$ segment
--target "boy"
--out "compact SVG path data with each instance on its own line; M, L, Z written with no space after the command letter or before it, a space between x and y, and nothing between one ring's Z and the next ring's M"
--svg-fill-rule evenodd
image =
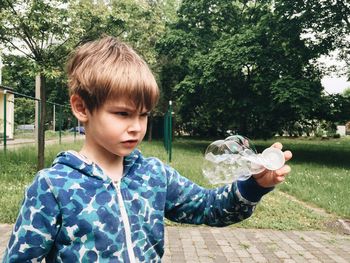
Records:
M155 158L145 158L136 148L145 135L148 115L158 100L159 92L155 79L145 62L129 47L112 37L106 37L79 47L69 61L68 70L71 108L77 119L84 124L86 137L83 147L79 152L67 151L58 155L51 168L40 171L28 189L5 254L4 262L27 262L33 260L51 262L159 262L164 252L164 217L177 222L223 226L238 222L250 216L257 202L289 173L290 169L287 165L275 172L265 171L253 178L210 190L202 188L182 176L176 171ZM291 152L285 152L286 161L291 158ZM276 143L275 147L282 148L281 144Z

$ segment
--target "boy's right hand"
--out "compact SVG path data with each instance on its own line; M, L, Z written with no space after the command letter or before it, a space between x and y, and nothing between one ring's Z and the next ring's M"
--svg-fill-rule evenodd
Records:
M277 170L273 171L265 169L263 172L253 175L253 176L258 184L262 187L269 188L269 187L273 187L278 184L284 181L286 176L288 175L291 170L290 166L288 165L284 165L283 167ZM291 151L285 151L284 154L285 160L286 162L292 158L292 154ZM282 150L283 147L281 143L277 142L270 147L274 147L278 149Z

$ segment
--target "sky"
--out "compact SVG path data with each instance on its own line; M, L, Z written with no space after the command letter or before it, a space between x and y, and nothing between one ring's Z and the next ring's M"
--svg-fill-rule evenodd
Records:
M346 88L350 88L350 82L346 80L348 79L346 77L342 77L326 76L321 81L321 82L325 89L325 91L329 93L329 94L342 93Z
M329 93L329 94L342 93L346 88L350 88L350 83L347 79L346 75L347 71L347 64L343 61L339 60L339 53L338 51L334 51L328 56L322 56L318 61L326 66L336 68L338 75L334 73L331 75L326 75L321 81L321 82L325 89L325 91Z

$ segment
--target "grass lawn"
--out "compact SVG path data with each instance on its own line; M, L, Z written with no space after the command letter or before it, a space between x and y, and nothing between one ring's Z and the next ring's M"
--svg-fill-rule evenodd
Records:
M349 173L350 163L345 162L350 158L350 139L344 139L325 141L318 140L280 139L287 149L292 150L294 156L290 164L292 168L292 172L285 183L277 187L275 191L264 197L253 216L237 226L242 227L249 227L283 229L324 229L324 224L339 217L350 218L350 205L348 201L350 194L350 178ZM23 148L17 150L8 151L6 157L0 152L0 223L14 223L25 187L31 182L35 173L36 154L34 148ZM182 174L199 184L206 187L212 187L201 174L201 169L203 158L203 153L206 147L211 141L187 139L176 139L173 148L173 160L171 164ZM166 162L167 158L161 141L156 141L151 143L145 142L139 146L145 156L156 156ZM66 149L80 149L81 141L74 144L51 145L46 147L46 166L49 166L57 152ZM314 206L321 207L332 214L326 215L321 215L297 202L286 198L282 191ZM256 148L260 151L264 148L272 144L272 141L255 141Z
M303 140L287 139L281 140L286 149L290 149L293 153L293 158L290 164L292 168L292 173L286 182L280 186L280 189L302 200L322 208L329 212L344 218L350 218L350 204L349 200L350 192L350 138L341 138L343 139L319 140ZM256 142L257 148L262 148L271 142Z

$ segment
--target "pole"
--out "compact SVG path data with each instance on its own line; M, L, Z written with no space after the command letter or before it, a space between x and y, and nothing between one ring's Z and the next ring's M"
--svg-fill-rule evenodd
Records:
M168 129L169 135L169 163L171 162L172 158L172 101L169 101L169 131Z
M167 111L164 117L164 146L166 150L167 154L168 152L168 111Z
M35 121L34 129L35 137L35 143L37 147L38 150L39 148L39 135L40 117L40 76L38 75L36 75L35 82Z
M55 133L55 127L56 123L55 118L56 118L55 113L55 104L53 104L53 130Z
M2 51L0 48L0 85L2 85L2 70L3 66L2 57Z
M38 88L40 95L39 100L40 98L40 104L39 102L40 108L40 125L38 125L38 144L37 161L38 159L37 169L40 170L44 168L45 154L45 126L46 106L45 85L45 77L42 72L37 75L36 79Z
M4 148L4 152L6 152L7 144L7 124L6 126L7 122L7 90L4 90L3 94L4 96L4 127L3 136Z
M62 134L62 106L60 106L59 113L59 144L61 144Z
M164 139L164 147L168 155L168 159L169 163L171 162L172 158L172 117L172 101L169 101L169 105L168 109L164 115L164 123L163 127Z

